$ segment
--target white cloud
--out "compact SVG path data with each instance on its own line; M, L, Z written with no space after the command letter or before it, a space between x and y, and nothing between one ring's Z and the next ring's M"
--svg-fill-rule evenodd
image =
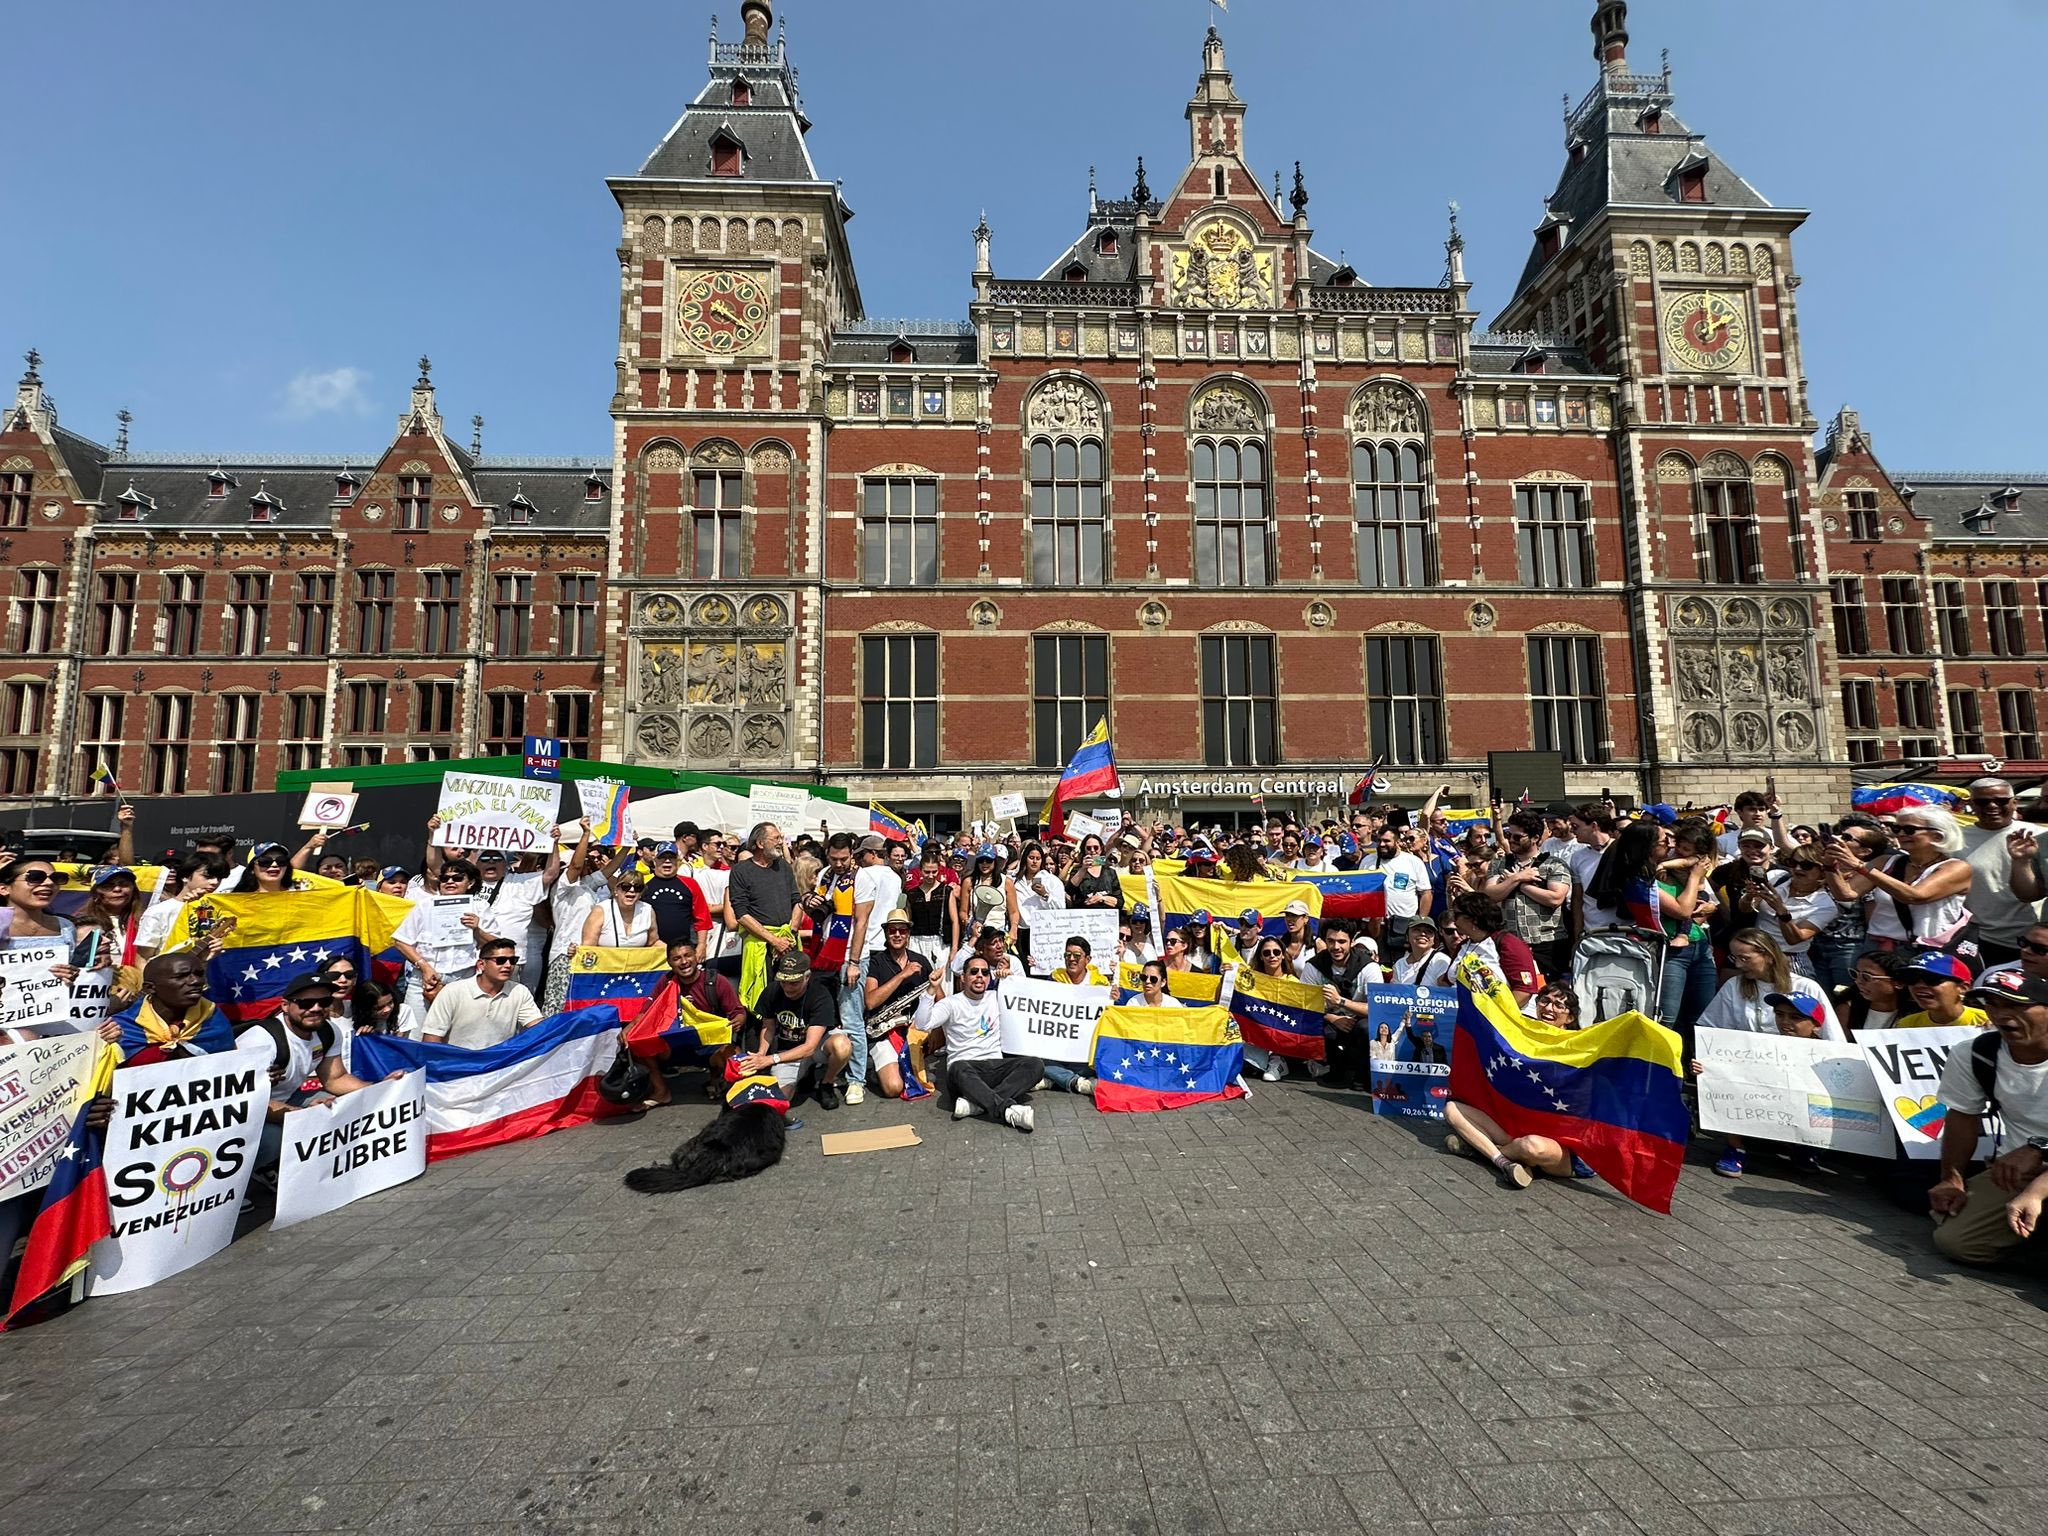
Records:
M288 419L302 420L325 415L367 415L371 407L364 390L371 377L365 370L344 366L321 372L303 370L288 382L281 414Z

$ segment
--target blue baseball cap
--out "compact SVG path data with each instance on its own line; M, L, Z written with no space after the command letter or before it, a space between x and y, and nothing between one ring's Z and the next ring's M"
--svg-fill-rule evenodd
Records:
M1148 906L1143 903L1136 903L1129 910L1129 918L1134 923L1150 924L1152 915Z
M1264 913L1259 908L1245 908L1239 915L1240 924L1262 924L1264 920Z
M1187 926L1196 926L1207 927L1212 926L1212 915L1205 909L1201 909L1189 915L1185 922Z
M672 841L658 843L652 851L657 856L679 854L678 845Z
M1931 976L1939 980L1953 981L1967 989L1975 979L1971 970L1960 958L1937 951L1928 951L1917 955L1906 969L1907 977L1917 974Z
M1826 1020L1826 1002L1819 996L1774 992L1766 994L1764 1001L1774 1007L1786 1007L1806 1017L1817 1024L1824 1025Z
M90 875L90 886L95 889L120 878L135 879L133 872L129 868L119 865L106 865L94 868Z
M379 870L378 881L388 880L396 878L410 879L410 872L404 866L392 865Z

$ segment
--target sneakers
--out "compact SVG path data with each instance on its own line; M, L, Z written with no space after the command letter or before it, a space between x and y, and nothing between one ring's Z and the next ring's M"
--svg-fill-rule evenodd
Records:
M1262 1074L1263 1080L1269 1083L1275 1083L1283 1080L1287 1075L1287 1067L1284 1060L1279 1058L1272 1058Z
M1533 1173L1526 1165L1510 1160L1504 1160L1504 1166L1497 1165L1502 1180L1506 1185L1519 1190L1527 1190L1533 1183Z
M1730 1148L1713 1164L1713 1171L1720 1176L1733 1179L1743 1177L1745 1170L1745 1155L1742 1150Z
M844 1091L844 1102L848 1105L858 1105L865 1101L866 1091L864 1085L856 1083L847 1086Z
M1050 1091L1052 1088L1052 1084L1049 1078L1042 1076L1034 1086L1033 1091Z
M841 1104L841 1093L837 1084L823 1083L817 1087L814 1097L820 1109L828 1111L835 1110Z
M1443 1144L1444 1150L1452 1155L1461 1156L1470 1155L1470 1149L1458 1134L1453 1132L1446 1135Z
M1035 1131L1035 1120L1032 1108L1028 1105L1012 1105L1004 1113L1005 1123L1027 1134Z
M957 1121L971 1117L974 1113L974 1107L966 1097L956 1097L952 1112L953 1119Z
M1093 1097L1096 1086L1096 1078L1085 1076L1076 1076L1071 1085L1071 1091L1078 1095Z

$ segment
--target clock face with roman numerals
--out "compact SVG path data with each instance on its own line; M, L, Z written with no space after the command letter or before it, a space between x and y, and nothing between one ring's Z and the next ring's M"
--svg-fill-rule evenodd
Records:
M1749 343L1746 314L1740 303L1728 295L1707 290L1681 292L1665 306L1663 333L1668 362L1676 372L1728 372L1742 369L1748 363Z
M755 273L737 270L718 270L684 274L675 309L680 349L698 350L718 356L732 356L748 352L765 331L772 314L771 298L763 279Z

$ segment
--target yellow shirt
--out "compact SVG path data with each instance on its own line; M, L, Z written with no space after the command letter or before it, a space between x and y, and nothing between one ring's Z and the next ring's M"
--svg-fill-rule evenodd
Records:
M1109 985L1107 979L1091 962L1084 982L1078 984L1101 986ZM1076 984L1063 966L1053 972L1049 979L1062 984Z
M1988 1013L1983 1009L1965 1005L1959 1018L1945 1026L1935 1023L1926 1012L1917 1012L1896 1017L1890 1027L1900 1029L1949 1027L1967 1027L1981 1029L1991 1027Z

